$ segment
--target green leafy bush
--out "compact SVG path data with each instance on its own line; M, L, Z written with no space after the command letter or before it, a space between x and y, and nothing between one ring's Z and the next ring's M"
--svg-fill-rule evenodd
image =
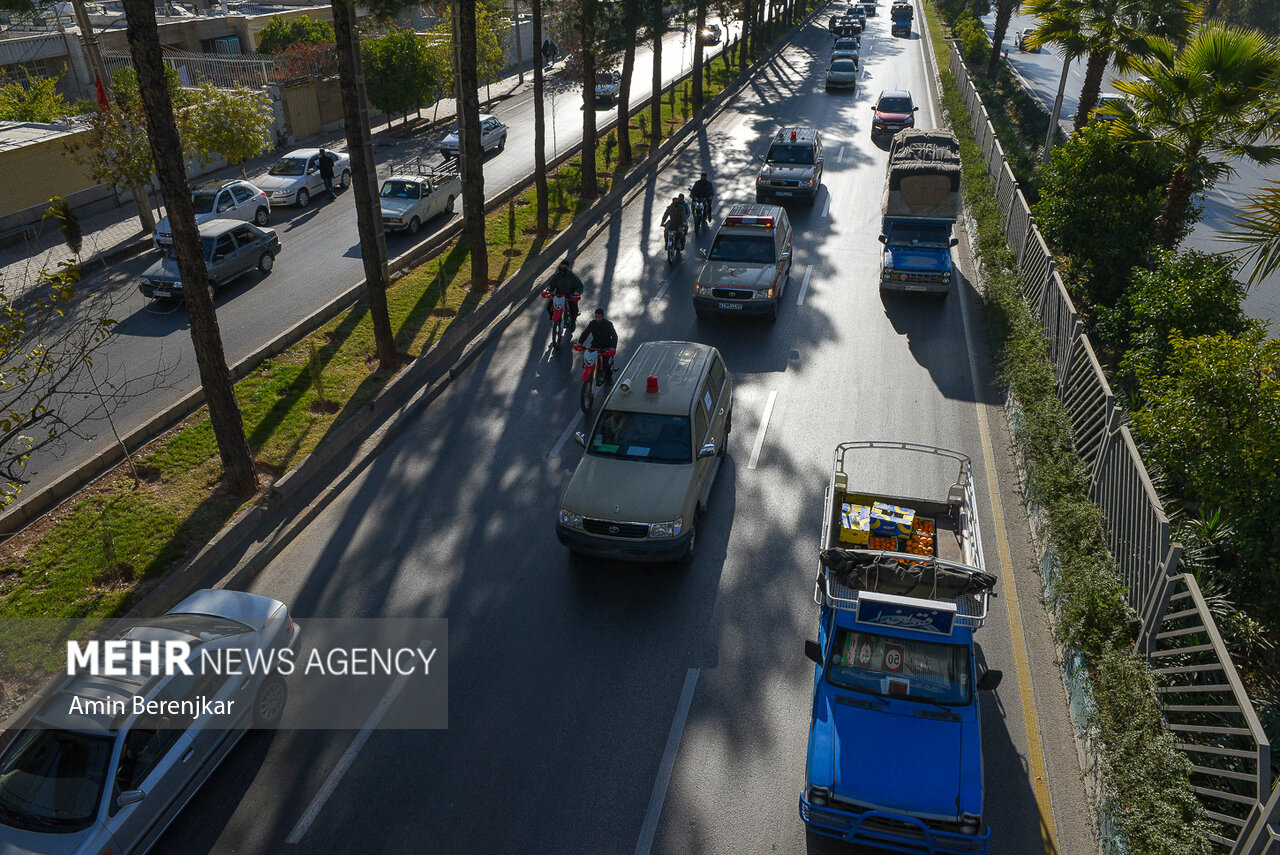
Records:
M0 120L39 123L48 123L65 116L71 112L60 93L55 88L60 77L27 77L23 79L11 79L0 71Z
M969 65L973 65L984 62L989 56L990 44L982 23L966 11L957 17L953 25L953 34L959 43L962 56Z
M282 53L290 47L299 44L332 44L335 40L332 25L326 21L315 20L309 17L303 16L289 19L272 18L260 32L257 53L270 55Z

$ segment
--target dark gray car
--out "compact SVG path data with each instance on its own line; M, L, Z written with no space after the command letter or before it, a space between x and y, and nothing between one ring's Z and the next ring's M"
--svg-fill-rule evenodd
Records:
M250 726L275 726L283 714L288 688L279 673L261 671L253 676L207 673L194 664L204 651L237 650L249 653L295 647L299 633L284 603L263 596L226 590L200 590L164 615L135 625L116 638L126 642L185 642L192 650L188 662L193 674L140 673L119 677L82 672L68 678L19 728L0 754L0 855L103 855L141 855L150 847ZM230 703L234 713L161 714L171 703L192 704L194 699Z
M219 219L200 224L199 228L204 256L212 288L216 290L255 268L265 275L270 273L281 247L278 236L274 229L259 227L253 224L234 220ZM142 274L139 289L144 296L157 299L180 298L184 292L175 254L170 250Z

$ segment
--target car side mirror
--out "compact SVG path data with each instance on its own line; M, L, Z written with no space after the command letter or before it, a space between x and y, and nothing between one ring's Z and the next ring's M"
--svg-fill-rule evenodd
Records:
M122 792L117 799L117 806L121 808L144 801L146 794L142 789L135 789Z
M1003 672L999 670L995 670L989 669L977 680L977 689L980 691L990 691L996 689L1002 680Z
M705 259L707 256L707 252L706 248L699 248L698 251L699 255Z
M714 441L703 445L699 451L698 455L698 459L703 459L715 456L716 452L716 446Z
M765 160L765 155L763 154L759 154L758 156L757 154L757 159L762 162L766 161Z
M887 245L887 235L882 234L877 237L880 243Z
M791 251L784 251L779 254L779 261L785 261L791 258Z
M804 647L806 657L816 663L821 664L822 660L821 648L818 642L814 640L805 640Z
M819 156L816 160L816 165L822 165L824 162L824 157Z
M919 107L917 106L913 106L912 111L913 112L915 112L919 110Z
M576 443L584 448L586 444L585 439L585 433L581 431L574 432L574 439Z
M949 246L953 247L958 245L959 239L953 236L950 240Z

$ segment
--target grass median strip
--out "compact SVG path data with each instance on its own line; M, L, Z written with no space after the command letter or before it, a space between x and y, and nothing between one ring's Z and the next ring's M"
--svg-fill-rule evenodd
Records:
M206 544L236 513L262 496L239 499L226 492L211 425L203 409L135 457L138 483L123 465L0 546L0 617L108 617L122 614L171 568ZM375 371L373 336L367 305L363 301L275 358L269 359L235 386L246 430L265 487L300 462L340 423L374 397L394 375ZM398 346L409 360L420 356L488 297L488 288L470 288L468 247L459 238L443 248L436 256L399 278L388 291L389 311ZM550 235L537 235L533 184L510 204L487 215L490 281L503 282L539 253L546 242L589 209L594 199L579 197L582 161L578 157L549 175ZM670 136L694 114L688 76L662 99L663 138ZM604 133L595 152L602 194L627 170L617 165L617 131ZM649 101L632 115L628 128L637 164L648 152ZM712 61L704 80L704 96L711 99L738 75L721 54Z

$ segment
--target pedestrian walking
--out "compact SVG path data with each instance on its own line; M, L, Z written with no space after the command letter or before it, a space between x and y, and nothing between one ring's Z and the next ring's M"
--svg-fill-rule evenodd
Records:
M334 158L323 148L319 149L318 164L318 169L328 195L331 200L336 199L336 195L333 188L334 168Z
M550 67L556 52L556 46L549 38L545 39L541 49L546 67Z

